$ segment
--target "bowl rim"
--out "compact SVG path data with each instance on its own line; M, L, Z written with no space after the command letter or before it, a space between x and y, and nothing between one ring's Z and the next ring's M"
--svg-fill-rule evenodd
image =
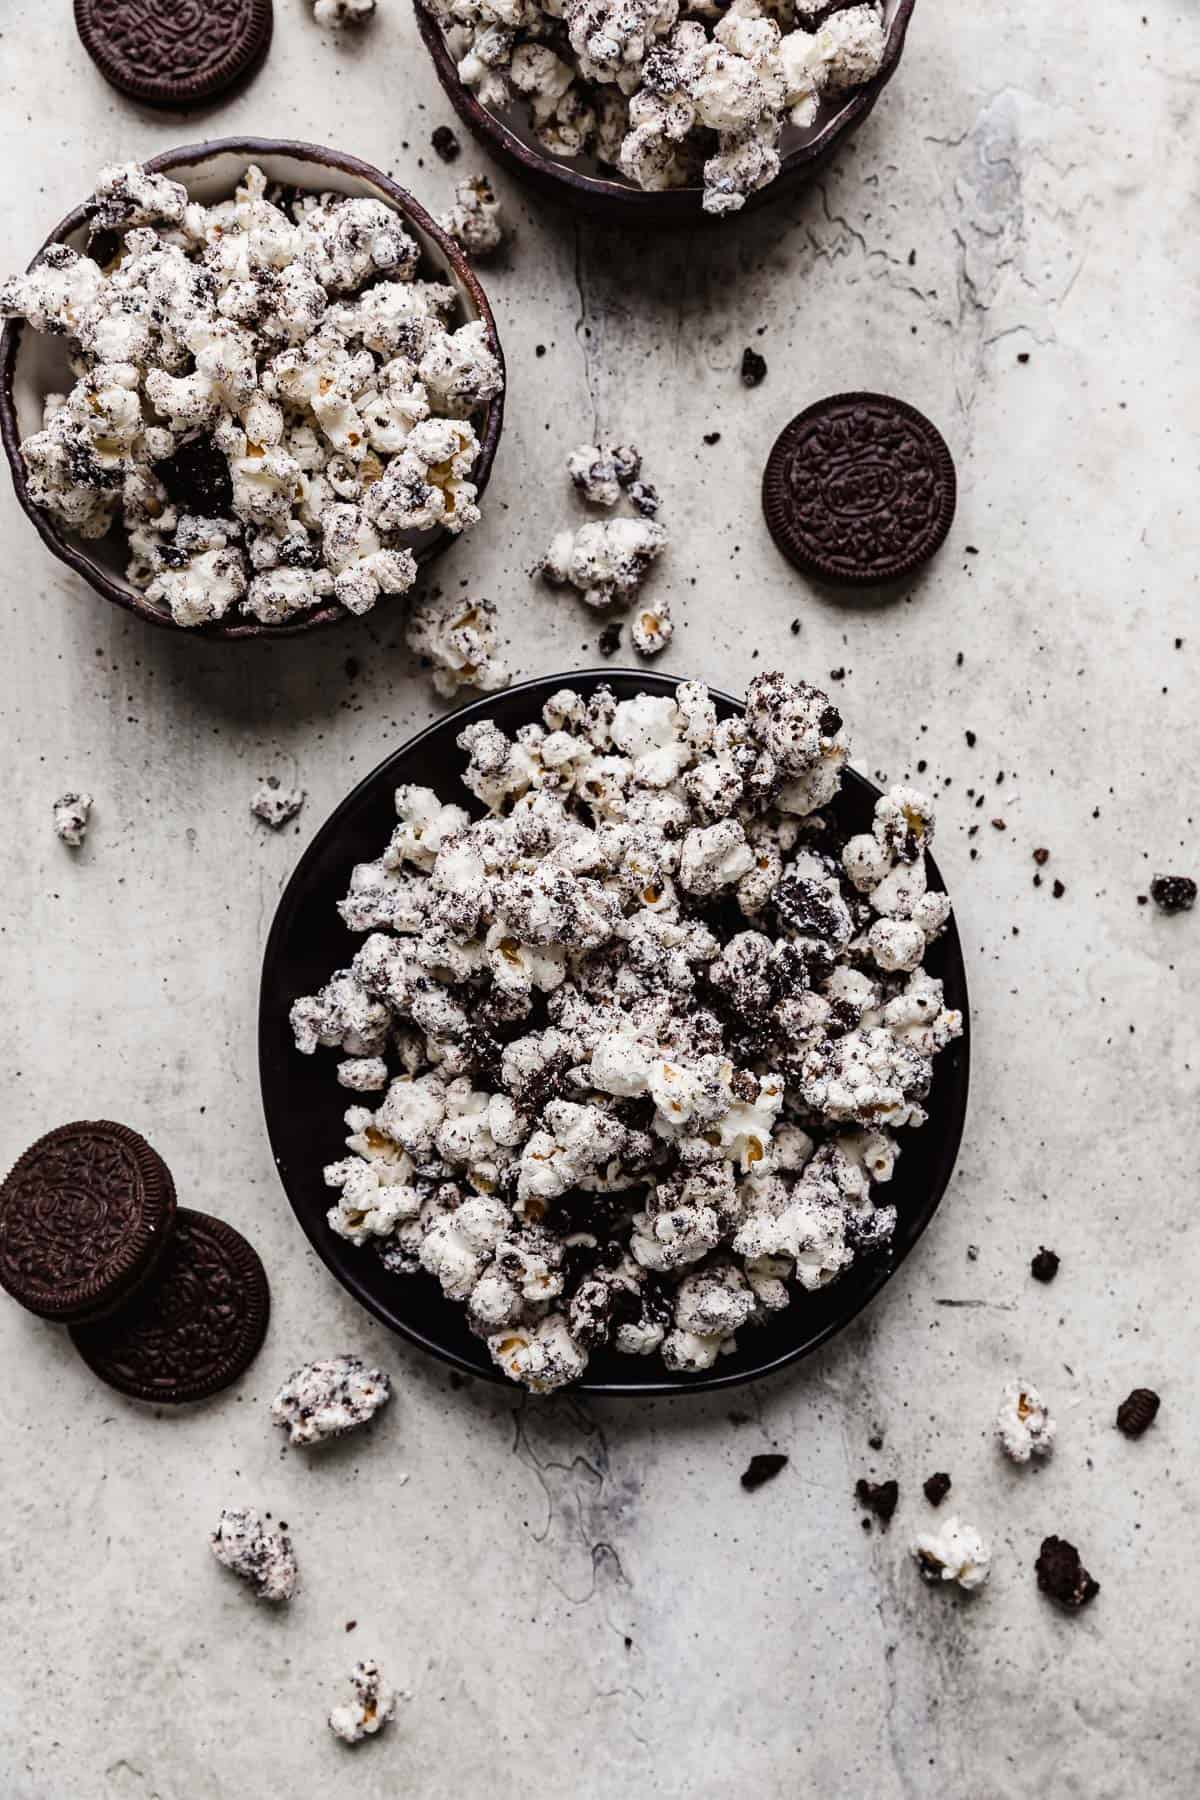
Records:
M508 371L489 298L463 251L412 194L375 166L346 152L297 140L238 136L199 141L160 152L140 165L152 173L173 174L226 154L252 161L259 157L290 157L366 181L380 190L403 218L432 240L448 260L455 281L475 307L506 382L499 395L487 403L479 430L480 451L472 473L480 497L486 490L502 433ZM275 625L249 620L184 627L149 603L137 591L102 568L31 499L20 449L21 437L14 392L18 357L27 322L14 318L0 336L0 438L8 460L17 500L49 551L81 577L101 597L155 626L202 641L242 641L293 637L329 625L350 623L355 616L338 604L326 604L300 619ZM73 208L52 230L27 267L32 269L51 245L64 242L88 221L87 201ZM429 563L456 540L444 530L415 552L419 565Z
M380 762L345 795L311 838L278 900L263 955L259 993L258 1048L260 1095L268 1139L281 1185L304 1235L334 1279L382 1325L450 1367L508 1390L516 1387L499 1369L470 1361L446 1344L402 1318L373 1293L324 1221L309 1221L291 1190L280 1115L285 1109L272 1103L279 1022L270 989L273 969L282 956L294 908L307 885L309 873L360 799L380 783L402 782L401 765L437 739L486 717L505 700L528 698L535 718L544 700L561 687L586 683L592 688L618 681L636 681L652 694L670 696L689 678L653 671L618 668L582 670L532 678L433 720ZM646 1399L711 1392L760 1380L810 1355L850 1324L892 1279L927 1229L944 1196L956 1166L969 1107L971 1026L966 967L953 910L942 941L955 960L963 1021L962 1035L956 1042L955 1086L942 1143L939 1178L931 1183L915 1216L913 1233L896 1251L869 1264L838 1315L783 1350L750 1367L727 1372L718 1365L693 1377L657 1373L647 1380L584 1380L571 1384L563 1393ZM846 765L842 777L868 797L883 792L872 780ZM710 685L708 691L716 703L743 715L746 702ZM931 883L945 889L933 856L925 853Z
M627 221L655 225L669 223L729 223L703 212L701 186L690 186L658 192L643 191L621 178L587 175L572 169L567 161L538 151L462 84L443 29L421 0L413 0L418 28L442 86L460 118L476 136L488 144L501 161L541 186L561 188L563 198L593 209L624 213ZM899 66L916 0L900 0L889 24L883 60L875 76L852 94L846 105L809 139L785 152L776 178L750 195L735 219L781 193L828 160L842 142L864 122Z

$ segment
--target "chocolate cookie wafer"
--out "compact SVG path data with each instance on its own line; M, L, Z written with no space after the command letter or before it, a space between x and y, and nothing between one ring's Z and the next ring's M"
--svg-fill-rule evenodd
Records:
M75 0L75 23L85 49L110 84L132 98L150 106L184 109L201 105L236 84L265 58L274 29L272 0L130 0Z

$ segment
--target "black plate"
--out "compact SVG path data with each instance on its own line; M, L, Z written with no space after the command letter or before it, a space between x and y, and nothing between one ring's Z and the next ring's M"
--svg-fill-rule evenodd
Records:
M379 1320L409 1340L469 1374L508 1385L482 1342L468 1331L465 1308L444 1298L433 1277L389 1275L370 1245L359 1250L330 1231L325 1216L334 1197L322 1181L323 1166L345 1155L343 1113L359 1099L337 1085L333 1051L304 1057L295 1050L287 1017L293 999L321 988L335 969L348 965L361 938L344 927L336 910L356 863L376 859L395 828L394 789L405 782L426 785L478 812L459 779L468 761L455 740L466 724L485 716L509 733L539 718L545 699L566 684L587 694L606 682L623 699L640 692L672 695L678 678L636 671L594 671L532 680L437 721L376 768L339 806L308 847L281 899L265 951L260 1001L260 1072L267 1127L281 1180L305 1234L332 1273ZM669 1375L657 1356L643 1359L596 1352L577 1391L614 1395L660 1395L709 1390L758 1378L810 1352L847 1324L888 1281L933 1217L953 1171L965 1119L969 1073L969 1028L966 977L954 918L926 960L927 969L944 981L947 1003L963 1013L964 1035L937 1057L925 1128L900 1133L902 1152L886 1198L898 1207L898 1227L888 1253L854 1264L841 1279L814 1294L800 1293L787 1310L739 1334L739 1349L699 1376ZM843 828L868 831L878 788L849 770L835 809ZM742 709L740 702L713 692L723 717ZM930 858L930 887L944 886Z

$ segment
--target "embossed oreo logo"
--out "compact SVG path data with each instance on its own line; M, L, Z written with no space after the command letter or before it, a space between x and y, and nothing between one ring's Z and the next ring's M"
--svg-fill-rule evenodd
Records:
M832 512L845 517L864 517L893 504L902 487L898 473L884 461L870 457L864 457L844 467L831 471L822 484L823 497Z

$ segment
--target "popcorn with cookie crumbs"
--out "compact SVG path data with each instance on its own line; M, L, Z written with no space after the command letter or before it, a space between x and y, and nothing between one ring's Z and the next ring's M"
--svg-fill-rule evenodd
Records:
M570 454L567 465L568 473L576 490L587 504L603 508L612 508L620 501L623 492L631 490L640 473L642 460L640 451L634 445L583 445Z
M488 178L481 173L466 177L456 184L454 204L440 218L439 225L471 258L484 260L496 254L504 243L508 229L506 217Z
M29 273L0 281L0 317L25 318L35 329L61 338L76 384L44 401L42 428L21 445L30 497L68 531L93 541L121 526L127 539L126 580L179 625L198 628L239 612L268 627L302 620L330 598L353 614L412 587L425 532L468 530L481 517L472 473L481 448L472 422L504 390L503 366L481 320L456 324L457 290L420 276L421 250L399 216L381 200L274 190L260 168L248 166L233 196L209 206L191 200L181 184L126 163L102 170L89 210L94 244L114 233L119 243L104 264L65 246L49 246ZM482 197L477 230L491 217Z
M621 517L602 521L588 521L576 531L567 529L555 535L543 559L540 572L554 585L574 587L588 606L602 610L628 600L636 594L655 560L668 543L665 527L651 519Z
M353 1700L333 1708L329 1715L328 1724L333 1734L347 1744L355 1744L379 1733L393 1718L398 1696L384 1685L379 1665L375 1661L364 1660L356 1663L351 1680ZM329 4L329 0L318 0L318 14L322 5Z
M1052 1453L1058 1428L1039 1392L1030 1383L1019 1380L1006 1384L995 1422L996 1435L1006 1456L1018 1465L1027 1463L1033 1458L1044 1458Z
M764 0L735 0L725 9L701 0L682 12L673 0L441 0L422 0L442 27L460 79L486 107L503 110L518 96L525 102L531 134L551 156L569 159L590 154L647 192L661 192L687 185L703 187L703 209L716 217L733 213L778 174L784 128L810 133L826 125L840 96L871 82L883 65L887 41L881 0L866 0L821 18L826 9L807 0L781 7Z
M316 1445L346 1434L370 1422L391 1398L391 1381L385 1372L371 1368L357 1356L345 1355L309 1363L291 1374L273 1399L270 1410L272 1423L287 1432L289 1444L296 1447Z
M701 683L621 701L602 685L587 696L564 687L512 737L486 718L461 731L465 787L484 811L480 818L422 786L396 790L397 827L379 858L354 868L340 917L363 941L348 967L292 1009L298 1048L339 1050L338 1080L380 1101L348 1108L346 1155L325 1171L339 1195L329 1226L399 1275L432 1274L506 1373L539 1393L580 1378L593 1351L662 1356L672 1371L698 1373L736 1349L746 1333L889 1245L897 1220L886 1199L903 1129L921 1126L935 1059L963 1027L923 965L879 953L874 927L913 916L875 908L874 892L894 871L917 869L933 826L930 801L913 790L895 790L878 807L870 852L852 854L834 808L848 751L841 714L818 688L768 672L751 683L744 717L723 719ZM923 944L945 923L944 913L921 924Z
M272 780L262 784L256 791L250 803L250 810L253 815L272 830L279 831L300 813L306 798L306 791L302 788L285 788Z
M464 688L489 693L507 687L513 678L510 666L497 655L497 609L492 601L443 596L422 601L411 610L405 632L407 648L430 664L432 684L439 696L454 700Z
M85 792L70 791L63 794L54 802L53 811L54 830L59 839L71 849L82 848L86 838L92 809L95 803L93 796Z
M990 1573L991 1546L976 1528L956 1517L945 1519L939 1528L921 1533L912 1541L911 1552L925 1581L931 1586L954 1581L965 1592L975 1591L985 1584Z
M222 1508L218 1527L209 1537L210 1548L217 1561L251 1585L257 1598L272 1604L286 1604L294 1595L298 1585L298 1569L290 1538L282 1531L268 1528L257 1511L249 1507Z

